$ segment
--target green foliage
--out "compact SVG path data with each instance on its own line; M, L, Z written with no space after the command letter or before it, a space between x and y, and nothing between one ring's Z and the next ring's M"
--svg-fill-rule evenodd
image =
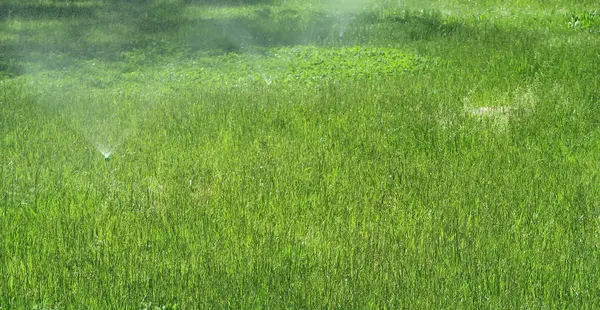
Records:
M600 14L598 14L596 10L587 12L580 14L571 13L568 17L568 28L575 30L587 30L591 32L600 32Z
M277 5L213 5L182 1L98 2L60 1L10 2L12 14L0 10L0 271L0 309L20 309L367 308L483 309L488 308L600 308L600 253L599 128L600 77L594 64L600 61L593 2L542 1L445 1L384 2L357 12L334 12L329 5L306 2ZM580 22L576 28L564 26L572 19ZM84 6L89 14L73 13Z

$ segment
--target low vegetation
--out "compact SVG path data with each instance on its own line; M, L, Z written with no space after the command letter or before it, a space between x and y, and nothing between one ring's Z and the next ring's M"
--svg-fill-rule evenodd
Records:
M385 1L338 3L281 1L227 2L165 0L122 3L117 1L0 1L0 309L53 309L334 308L507 308L600 308L600 198L599 181L600 149L600 22L595 1L459 1Z

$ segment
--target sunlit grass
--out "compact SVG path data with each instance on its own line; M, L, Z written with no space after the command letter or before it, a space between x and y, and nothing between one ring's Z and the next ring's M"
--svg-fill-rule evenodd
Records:
M52 19L5 18L0 33L0 219L0 309L134 308L143 309L232 308L473 308L595 308L599 307L600 193L598 189L600 77L594 64L600 62L600 45L590 18L590 28L574 28L562 10L583 16L593 3L554 1L547 6L537 1L432 2L387 1L350 17L343 38L338 35L341 22L324 4L303 10L296 4L217 7L195 4L181 6L173 26L147 15L111 24L115 32L103 30L102 21L116 21L120 15L104 7L86 24L76 18ZM218 40L224 29L201 28L227 25L228 39ZM224 20L235 15L236 23Z

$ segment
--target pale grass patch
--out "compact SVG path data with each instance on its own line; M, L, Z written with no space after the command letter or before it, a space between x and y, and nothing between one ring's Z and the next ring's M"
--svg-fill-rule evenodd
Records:
M481 96L475 97L476 88L472 89L463 99L463 112L466 117L484 122L492 126L501 131L506 129L511 121L517 118L534 113L537 104L539 99L535 93L536 85L527 85L529 86L517 88L512 94L502 93L497 93L493 92L487 96L483 96L486 100L482 103Z
M471 116L477 116L482 118L487 117L489 118L494 117L502 117L507 116L510 112L515 110L516 108L515 107L507 106L490 106L488 107L483 107L471 108L469 112Z
M192 197L197 201L203 203L207 203L211 198L216 196L216 192L214 184L203 184L205 183L198 184L193 181L195 180L189 180L189 185L191 192Z
M469 108L468 113L469 117L474 117L480 120L488 123L494 127L499 130L505 130L510 122L512 112L516 109L510 106L487 106L483 107Z

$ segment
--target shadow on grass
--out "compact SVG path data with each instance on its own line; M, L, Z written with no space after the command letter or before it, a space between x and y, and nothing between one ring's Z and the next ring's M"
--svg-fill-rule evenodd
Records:
M165 1L145 0L130 0L126 1L116 0L106 0L99 2L95 2L72 0L60 0L48 3L37 1L26 1L8 3L0 3L0 19L12 18L29 19L45 19L84 18L94 17L99 10L107 9L121 12L128 14L138 12L142 12L150 14L160 14L165 17L164 13L171 12L175 10L179 10L186 5L193 4L203 4L213 6L234 6L245 5L268 4L273 2L270 0L181 0L169 2ZM129 17L136 17L129 14Z
M3 20L8 18L29 19L55 19L78 18L87 18L95 16L95 15L100 6L93 6L89 5L85 6L73 5L49 4L22 3L18 4L0 3L0 19Z
M110 61L121 61L123 53L149 53L166 56L176 53L195 53L199 51L208 51L216 53L241 52L257 48L299 45L349 46L367 44L399 45L416 41L434 40L438 38L452 38L459 41L482 35L480 29L476 29L455 20L449 20L437 11L364 12L350 16L343 16L321 11L311 11L262 6L249 8L243 15L220 18L184 17L187 3L213 3L209 0L199 1L182 1L177 4L140 0L125 2L110 0L103 6L82 7L61 5L34 6L27 4L12 6L11 18L16 19L20 16L26 22L32 23L28 30L14 30L0 45L0 71L7 75L17 75L22 73L18 64L33 60L32 55L60 54L68 56L60 58L91 59L98 58ZM496 33L484 35L510 40L511 35L505 30L497 29ZM43 19L60 20L59 28L55 25L41 27ZM42 32L35 36L31 36L32 31ZM4 26L0 32L11 32ZM6 25L10 22L5 18L1 23ZM245 1L242 3L253 3L257 1ZM38 20L34 16L44 16Z
M222 6L243 5L247 5L266 4L270 4L274 1L270 0L185 0L183 1L187 4L206 4L216 6Z
M344 16L323 12L312 12L307 17L306 13L291 9L277 11L268 9L261 9L248 16L216 19L200 19L189 21L180 28L184 42L194 49L205 49L231 51L242 50L247 46L271 47L276 46L287 46L300 44L323 45L354 45L378 43L400 43L409 41L430 40L437 37L466 36L473 32L472 28L457 22L447 22L442 15L437 12L418 12L402 11L394 14L388 13L384 15L373 12L365 12L351 16Z
M308 19L299 12L292 10L286 10L275 12L268 10L260 10L249 16L243 16L214 19L198 19L191 21L181 28L179 34L183 40L192 50L241 51L250 47L264 47L287 46L302 44L312 44L319 45L330 43L334 37L334 32L333 28L337 21L324 13L314 12Z
M472 28L455 21L449 21L438 11L415 11L405 10L390 14L383 15L376 12L365 12L358 15L354 22L357 26L357 32L356 36L361 36L361 32L369 30L378 34L376 39L381 40L396 40L400 39L404 41L409 40L426 40L438 37L460 35L471 32Z

